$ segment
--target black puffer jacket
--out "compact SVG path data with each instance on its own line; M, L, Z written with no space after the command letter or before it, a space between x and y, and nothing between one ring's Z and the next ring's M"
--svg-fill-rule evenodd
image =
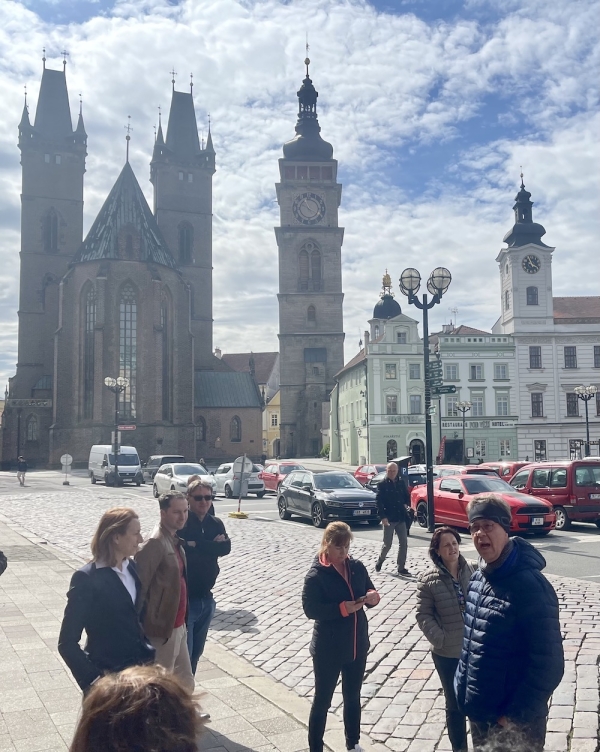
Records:
M359 656L366 656L369 648L368 625L364 608L347 616L342 615L340 604L366 595L367 591L375 589L364 565L358 560L348 558L349 582L331 565L322 564L317 557L306 576L302 596L303 609L307 617L315 620L310 650L311 656L328 658L342 664L351 662Z
M404 481L398 476L395 481L387 477L379 483L376 497L379 514L381 518L387 518L390 523L401 522L408 522L409 518L410 498Z
M542 555L526 541L515 537L513 550L506 561L496 570L486 574L485 567L473 573L466 600L465 627L462 652L454 683L459 707L468 717L478 721L494 721L503 716L522 723L548 714L548 699L561 680L564 669L564 658L557 596L552 586L541 573L546 563Z

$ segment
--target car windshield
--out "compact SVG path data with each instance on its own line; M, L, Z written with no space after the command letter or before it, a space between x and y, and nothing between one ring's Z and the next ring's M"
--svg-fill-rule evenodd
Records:
M509 492L514 493L514 488L498 477L493 477L480 476L476 477L464 478L462 480L465 488L468 494L476 494L488 492L493 492L504 493Z
M139 464L139 459L137 454L126 454L118 453L118 466L133 466ZM115 457L114 453L109 455L110 464L113 465L115 464Z
M332 489L355 488L362 489L362 485L349 474L343 473L326 473L322 474L314 474L314 484L317 489Z
M292 472L298 470L303 470L304 468L300 465L283 465L279 466L279 474L286 475L287 475Z
M203 466L199 464L174 464L173 467L173 471L175 475L182 476L186 476L198 474L199 475L208 475L207 469Z

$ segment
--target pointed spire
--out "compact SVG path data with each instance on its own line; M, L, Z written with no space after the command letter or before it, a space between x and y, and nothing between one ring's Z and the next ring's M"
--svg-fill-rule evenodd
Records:
M24 133L31 131L31 124L29 118L29 113L27 101L27 88L25 85L24 90L24 105L21 120L19 124L19 131Z
M180 92L173 90L165 143L167 148L178 158L188 160L198 156L201 151L193 99L191 93Z
M75 138L78 142L82 143L86 143L87 139L87 135L84 124L82 109L82 96L80 92L79 99L79 112L77 126L75 132Z
M515 197L515 202L513 209L515 216L515 223L511 231L505 235L503 240L511 247L521 246L532 243L546 247L541 238L546 232L544 227L540 224L533 222L532 213L533 202L531 200L531 193L525 189L523 172L521 167L520 177L521 181L520 185L520 189Z
M159 121L158 130L156 138L156 144L160 146L164 145L164 139L162 127L162 115L161 106L159 105L158 109L158 113Z
M53 141L62 142L66 139L72 139L73 133L71 115L66 80L65 71L49 69L45 67L45 54L44 56L44 66L34 124L34 129L42 138Z
M211 118L209 112L208 119L208 133L205 150L206 151L214 154L215 152L212 139L211 128Z

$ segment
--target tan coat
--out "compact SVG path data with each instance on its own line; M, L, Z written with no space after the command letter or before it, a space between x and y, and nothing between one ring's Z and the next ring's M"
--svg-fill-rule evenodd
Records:
M420 577L417 587L417 605L416 618L419 626L430 643L432 651L442 657L460 658L463 637L464 623L457 595L450 575L436 565ZM461 555L459 561L459 578L465 598L467 593L469 581L474 569Z
M184 576L187 580L187 571L185 554L178 537L173 537L159 525L135 557L138 575L142 586L140 602L141 606L140 617L147 637L169 639L173 631L180 600L180 571L174 545L178 545L184 564Z

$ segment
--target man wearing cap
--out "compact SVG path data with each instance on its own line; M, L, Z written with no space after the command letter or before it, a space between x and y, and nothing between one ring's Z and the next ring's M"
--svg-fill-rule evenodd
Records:
M564 669L564 660L557 595L541 572L546 563L542 555L528 542L520 538L509 539L511 512L508 503L493 494L482 494L469 501L467 511L472 539L480 557L480 567L472 576L466 597L465 624L462 651L454 682L459 708L469 717L474 748L476 752L493 739L494 751L512 750L517 739L530 752L542 752L545 740L549 698L561 680Z

